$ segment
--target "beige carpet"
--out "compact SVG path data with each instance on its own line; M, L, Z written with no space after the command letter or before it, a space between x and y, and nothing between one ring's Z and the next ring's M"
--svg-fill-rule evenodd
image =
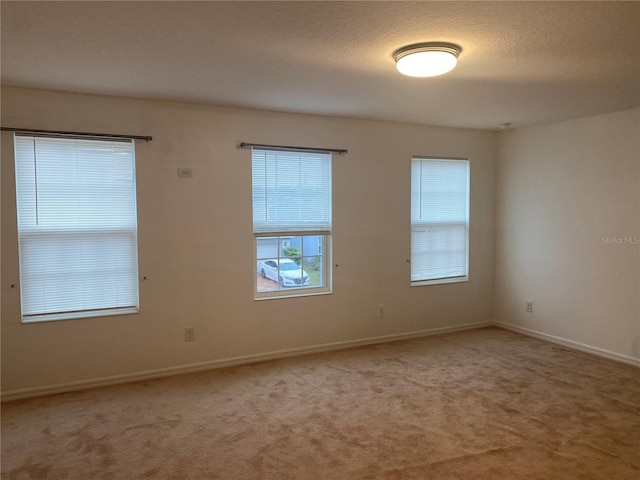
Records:
M182 479L277 480L440 479L569 479L640 480L640 369L494 328L490 328L348 350L7 403L2 406L2 479Z

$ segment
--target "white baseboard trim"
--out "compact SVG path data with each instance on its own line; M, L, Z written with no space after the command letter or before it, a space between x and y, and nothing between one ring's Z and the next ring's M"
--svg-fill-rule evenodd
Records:
M68 382L37 387L18 389L2 392L1 397L2 402L40 396L119 384L165 377L175 375L242 365L297 356L334 351L363 346L437 335L475 329L492 326L492 322L480 322L455 326L435 328L411 332L329 343L312 346L282 350L259 354L233 357L211 361L166 368L143 371L130 374L118 375L86 380Z
M560 337L541 332L531 329L501 322L494 322L493 325L502 328L520 333L529 336L544 340L570 348L613 360L640 367L640 359L603 349Z

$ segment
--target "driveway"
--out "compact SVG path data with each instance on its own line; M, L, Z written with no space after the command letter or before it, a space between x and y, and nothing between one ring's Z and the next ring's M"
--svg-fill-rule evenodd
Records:
M259 275L257 275L257 288L258 292L277 290L277 286L276 282L266 278L263 278Z

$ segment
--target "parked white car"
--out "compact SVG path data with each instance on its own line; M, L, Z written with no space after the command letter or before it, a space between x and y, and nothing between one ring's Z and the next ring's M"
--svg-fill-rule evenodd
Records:
M300 287L309 285L309 275L297 264L293 260L287 259L269 259L258 261L258 273L263 277L277 282L280 287Z

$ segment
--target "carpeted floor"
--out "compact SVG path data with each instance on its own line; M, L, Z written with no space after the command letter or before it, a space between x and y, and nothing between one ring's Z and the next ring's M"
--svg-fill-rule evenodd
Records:
M6 403L2 407L2 479L226 479L230 480L499 479L563 479L640 480L640 369L495 328L477 330L341 351Z

